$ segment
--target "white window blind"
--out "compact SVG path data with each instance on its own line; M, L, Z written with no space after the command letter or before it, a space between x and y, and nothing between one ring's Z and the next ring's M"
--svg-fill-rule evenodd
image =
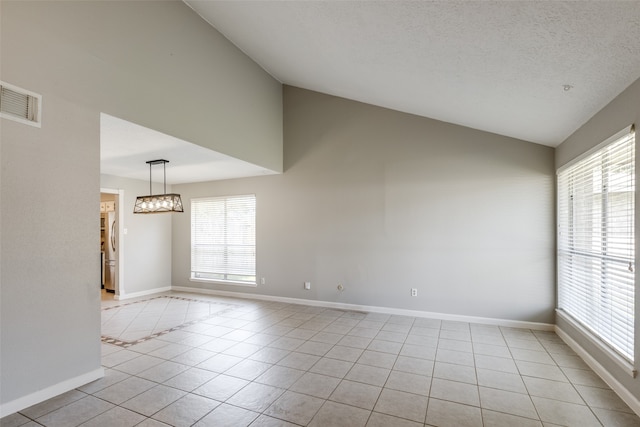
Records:
M256 278L255 268L256 262L255 234L256 199L255 195L204 198L191 200L191 279L235 282L243 284L256 284Z
M604 343L631 363L634 359L634 316L635 246L634 223L635 197L635 138L632 130L577 163L558 172L558 308L590 331Z

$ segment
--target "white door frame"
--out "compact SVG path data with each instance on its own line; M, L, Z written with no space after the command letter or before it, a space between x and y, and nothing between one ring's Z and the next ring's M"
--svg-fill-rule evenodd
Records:
M124 189L118 189L100 188L101 193L113 194L117 195L117 202L116 209L118 216L118 238L117 251L118 251L116 268L118 273L118 278L115 289L114 299L118 300L120 295L125 295L124 264L125 264L124 249L124 232L125 228L124 219Z

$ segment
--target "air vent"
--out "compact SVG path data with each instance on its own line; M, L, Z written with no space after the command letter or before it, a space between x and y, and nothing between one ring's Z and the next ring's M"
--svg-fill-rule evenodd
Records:
M20 88L0 81L0 117L6 118L12 120L37 127L41 127L41 109L42 99L41 95Z

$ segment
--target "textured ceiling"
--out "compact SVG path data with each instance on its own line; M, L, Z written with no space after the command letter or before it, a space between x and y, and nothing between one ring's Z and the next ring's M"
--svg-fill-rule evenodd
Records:
M512 1L216 1L184 0L192 8L278 80L287 84L555 147L640 76L640 1Z

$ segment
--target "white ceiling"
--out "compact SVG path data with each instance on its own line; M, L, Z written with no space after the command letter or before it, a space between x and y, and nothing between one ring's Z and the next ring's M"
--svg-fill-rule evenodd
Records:
M167 184L178 184L272 174L275 173L257 166L150 129L103 113L101 117L101 173L134 179L149 181L149 165L145 162L158 159L170 160L166 167L166 176ZM152 167L153 182L164 182L163 166L157 165ZM162 187L154 186L155 194Z
M192 8L279 81L287 84L555 147L640 76L640 1L402 1L227 1L183 0ZM101 136L101 173L145 180L149 179L148 159L167 158L167 183L172 184L233 178L274 173L251 164L107 115L102 115ZM154 166L153 181L162 182L162 167Z
M183 0L192 8L278 80L287 84L555 147L640 76L640 1L255 1L219 1Z

